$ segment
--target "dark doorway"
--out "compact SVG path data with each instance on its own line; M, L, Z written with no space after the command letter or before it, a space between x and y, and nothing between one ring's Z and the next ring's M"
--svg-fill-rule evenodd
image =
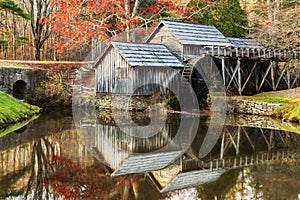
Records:
M27 87L26 89L27 84L26 82L22 80L20 80L16 81L13 85L13 96L18 99L25 99L25 98L27 91Z

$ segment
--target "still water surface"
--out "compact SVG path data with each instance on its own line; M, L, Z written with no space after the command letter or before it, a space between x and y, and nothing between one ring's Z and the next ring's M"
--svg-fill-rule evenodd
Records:
M276 130L257 128L245 125L239 126L234 123L224 126L210 152L205 155L201 153L201 148L204 144L210 122L210 116L201 116L197 136L192 136L188 129L180 138L175 138L182 118L174 114L169 114L166 122L156 135L146 138L137 136L139 129L135 130L135 134L123 134L132 126L124 124L117 126L109 120L89 121L82 121L82 131L77 132L71 115L60 113L47 113L18 130L0 137L0 199L146 199L300 199L300 158L299 154L300 144L299 134ZM193 142L189 148L184 149L177 145L175 139L187 144L191 138ZM148 120L142 117L135 117L136 123L142 123ZM196 125L192 116L187 119L190 126Z

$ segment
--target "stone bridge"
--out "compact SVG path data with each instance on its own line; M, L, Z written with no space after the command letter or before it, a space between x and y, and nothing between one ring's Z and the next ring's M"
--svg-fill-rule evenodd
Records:
M45 80L48 72L47 70L37 69L32 68L28 67L23 67L13 66L15 67L7 66L0 66L0 90L9 94L13 95L15 98L20 99L24 99L32 96L35 88L41 81Z

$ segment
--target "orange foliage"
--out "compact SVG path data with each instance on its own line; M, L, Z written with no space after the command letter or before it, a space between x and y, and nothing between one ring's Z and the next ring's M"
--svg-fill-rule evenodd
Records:
M107 199L111 191L114 189L115 185L112 180L108 175L105 175L103 165L99 165L87 168L84 168L75 162L69 159L63 157L55 156L53 159L54 164L56 165L56 169L55 174L48 178L43 180L42 184L46 187L50 187L53 193L53 195L67 199Z
M182 5L177 4L177 0L158 0L153 4L148 4L145 6L141 7L142 1L138 0L133 1L127 0L88 0L84 1L78 0L71 0L67 1L63 0L52 0L51 4L55 9L53 20L49 21L44 20L44 23L51 23L53 26L53 31L59 36L51 42L52 47L58 51L63 51L67 48L71 48L78 43L85 43L90 41L91 37L97 37L102 40L119 32L138 27L146 23L150 27L156 19L163 18L162 13L166 11L177 15L182 16L186 13L187 7ZM136 4L136 2L140 2L140 4Z

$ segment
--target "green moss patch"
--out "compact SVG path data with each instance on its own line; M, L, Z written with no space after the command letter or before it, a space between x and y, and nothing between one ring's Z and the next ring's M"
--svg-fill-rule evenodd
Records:
M281 106L277 108L275 112L277 116L289 121L296 122L300 122L300 98L298 99L290 100L289 102L284 104Z
M40 112L40 108L26 103L24 103L5 93L0 91L0 127L3 127L8 125L9 124L13 124L32 117L34 115L39 113Z
M299 88L295 88L295 89L279 91L277 92L268 92L259 94L249 97L244 97L244 98L255 101L282 104L282 105L275 110L275 116L291 122L300 122L300 90Z

